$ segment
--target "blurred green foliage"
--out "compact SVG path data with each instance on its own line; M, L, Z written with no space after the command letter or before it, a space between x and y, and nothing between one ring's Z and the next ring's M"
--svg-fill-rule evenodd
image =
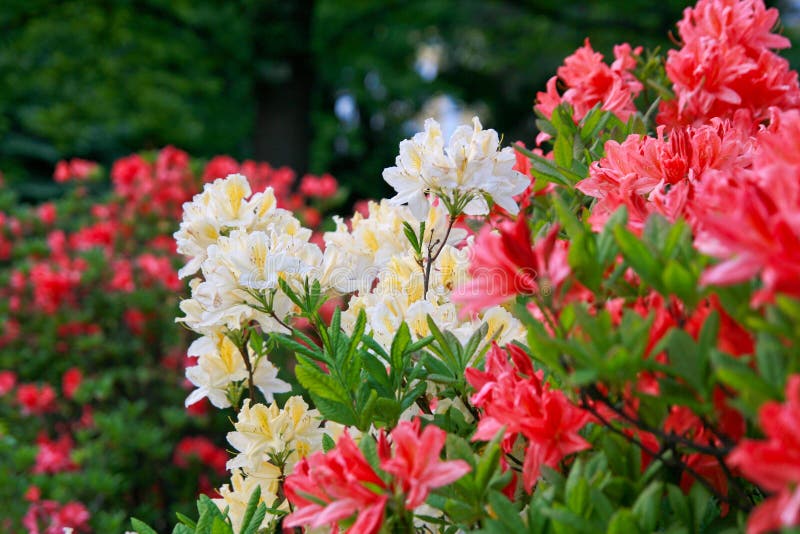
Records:
M655 3L647 0L592 2L410 0L406 1L326 0L291 2L256 0L122 0L84 1L6 0L0 8L0 170L29 198L53 193L25 185L32 179L47 180L57 159L83 156L105 164L131 151L173 144L202 157L221 153L268 160L277 165L288 164L302 172L331 172L352 187L357 197L378 196L384 192L380 172L394 160L397 143L414 129L413 121L435 95L447 95L455 106L477 111L486 124L505 134L506 139L532 142L535 132L531 110L536 93L564 60L590 34L594 48L610 56L613 44L626 41L649 48L670 47L669 34L688 2L673 0ZM418 60L422 49L436 58L423 77ZM335 114L336 102L345 107ZM785 20L795 20L787 10Z

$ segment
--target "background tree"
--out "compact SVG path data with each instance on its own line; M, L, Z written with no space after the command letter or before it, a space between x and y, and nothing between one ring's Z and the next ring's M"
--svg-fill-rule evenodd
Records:
M380 171L391 163L397 142L415 128L421 114L474 111L509 139L531 141L535 132L531 110L535 96L567 54L575 50L590 33L595 49L610 55L613 44L625 41L651 48L670 46L669 33L687 3L682 1L542 2L415 0L410 1L304 0L299 2L204 0L200 2L153 0L64 1L10 0L0 8L0 168L25 198L43 198L59 194L48 178L57 159L83 156L105 164L130 151L174 144L202 157L223 153L289 165L301 172L333 172L361 198L383 194ZM797 20L789 6L782 6L789 27Z

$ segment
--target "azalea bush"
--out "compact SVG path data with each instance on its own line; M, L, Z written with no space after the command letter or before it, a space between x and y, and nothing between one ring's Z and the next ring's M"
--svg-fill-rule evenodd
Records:
M269 185L276 203L297 213L309 227L317 228L325 211L342 194L331 176L305 176L296 184L294 171L260 162L238 162L224 155L202 162L175 148L169 146L157 152L132 155L116 161L108 173L92 162L76 159L58 163L53 177L64 189L63 199L34 206L20 205L11 189L0 188L0 455L0 531L60 534L65 526L77 532L124 532L130 515L137 515L164 529L176 512L189 513L199 492L210 492L226 477L225 415L199 402L187 410L182 404L187 384L183 371L193 360L185 354L191 340L175 320L179 294L187 288L178 275L179 261L171 235L178 227L183 205L206 183L232 172L245 173L258 188Z
M214 497L201 496L194 517L180 516L174 533L315 531L378 532L769 532L800 525L800 360L796 357L800 331L800 91L797 74L776 52L790 43L775 31L779 14L758 0L700 0L677 25L678 48L661 55L622 43L609 64L587 42L566 60L536 100L539 134L532 148L501 146L500 136L475 119L446 138L436 120L400 145L396 163L382 174L397 195L374 203L313 242L312 231L239 173L211 182L185 206L176 242L192 292L180 305L179 321L199 335L188 353L198 359L185 373L194 388L185 401L190 406L205 399L230 416L228 481ZM294 354L290 372L275 359L286 348ZM142 520L132 520L137 533L153 532Z

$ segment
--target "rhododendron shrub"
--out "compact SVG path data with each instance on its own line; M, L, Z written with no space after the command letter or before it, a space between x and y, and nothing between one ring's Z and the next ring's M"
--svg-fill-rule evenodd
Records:
M187 409L180 405L191 385L184 376L207 346L194 345L174 319L178 309L178 295L184 288L172 235L179 227L182 204L220 175L220 160L231 170L247 174L256 188L273 187L275 209L322 212L336 200L337 183L331 176L304 178L323 181L326 202L296 190L294 171L260 162L240 162L220 156L205 163L169 146L157 152L133 155L116 161L109 174L94 163L76 159L58 163L53 178L64 187L63 199L34 206L19 205L9 189L0 189L0 419L0 532L59 533L70 527L76 532L124 532L129 515L139 515L163 529L177 511L190 514L199 491L217 496L215 488L226 478L225 417L201 401ZM259 384L282 383L265 365L260 367Z
M515 144L516 156L476 119L445 140L435 120L400 146L396 163L383 174L397 195L372 204L316 241L300 221L273 203L274 189L260 194L231 165L229 177L209 184L184 209L177 249L187 257L180 274L193 278L178 319L200 335L189 354L199 359L186 373L193 387L186 404L203 399L237 414L227 439L235 454L226 464L232 477L215 498L198 501L199 523L184 517L176 532L211 532L209 525L234 533L297 527L352 532L429 531L546 532L771 530L800 524L792 459L798 452L797 399L800 243L797 144L796 75L774 51L789 43L772 31L778 14L758 1L709 0L687 9L678 27L682 47L663 59L626 44L616 48L611 66L587 42L560 69L536 104L540 130L534 151ZM271 360L278 346L294 352L294 377L278 378L280 363ZM324 179L307 180L301 188L323 199L328 192ZM293 384L306 398L274 399ZM330 300L339 304L331 316L320 312ZM658 86L661 105L645 91Z
M175 235L189 287L177 319L198 335L190 354L188 406L205 399L231 417L229 482L198 502L198 521L182 516L175 532L236 534L301 528L309 532L769 532L799 526L800 390L800 186L798 76L776 52L790 43L775 31L779 13L759 0L700 0L678 23L679 44L664 57L625 43L616 47L611 65L585 41L538 96L535 148L501 146L500 135L475 119L445 139L435 119L399 146L397 160L382 175L396 195L367 205L316 240L302 221L273 202L277 189L258 190L233 165L184 205L181 228ZM51 437L40 469L73 469L59 455L69 442ZM324 199L328 186L322 179L305 181L307 193ZM28 410L47 414L52 405L28 400ZM292 352L294 361L278 361L280 349ZM137 532L154 532L135 518ZM6 376L4 388L22 387Z

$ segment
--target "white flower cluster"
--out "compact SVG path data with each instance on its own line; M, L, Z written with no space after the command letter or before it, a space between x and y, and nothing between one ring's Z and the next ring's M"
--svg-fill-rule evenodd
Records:
M183 221L174 237L187 262L178 275L190 277L191 297L181 302L182 317L177 320L201 335L189 348L189 355L197 358L197 364L185 370L187 378L195 387L186 400L187 406L205 398L220 409L238 402L246 384L259 389L270 406L245 400L227 440L237 453L227 464L232 473L231 483L219 489L218 507L226 509L237 532L252 491L260 486L263 503L279 508L280 483L302 457L321 449L325 432L333 438L344 430L333 423L323 428L319 412L309 408L299 396L290 398L282 410L273 402L275 393L290 392L291 386L278 378L278 370L265 356L262 343L249 343L250 334L289 333L288 325L299 310L283 290L284 283L301 295L311 279L329 296L343 296L347 308L342 314L342 328L351 331L361 309L366 312L367 333L388 350L402 322L408 323L414 340L431 334L427 317L465 343L482 324L488 323L486 342L493 339L502 345L523 338L523 326L502 307L491 308L479 316L461 319L451 296L453 289L466 279L472 237L456 223L457 214L487 215L490 201L515 214L518 209L513 197L525 189L528 180L512 169L515 161L512 149L499 149L498 134L492 130L483 130L476 117L473 127L461 126L445 148L438 123L427 120L425 131L401 143L397 166L384 171L384 178L399 192L395 198L369 204L367 217L357 214L348 222L335 217L336 229L324 235L325 251L310 241L311 233L288 211L278 208L272 189L253 194L246 177L236 174L209 184L184 207ZM420 230L415 245L406 234L411 229Z
M501 148L498 133L492 129L483 130L479 119L475 116L472 128L464 125L456 129L445 148L440 125L433 119L426 120L424 131L401 143L395 166L384 170L383 177L398 193L390 200L397 204L407 204L417 218L423 219L428 208L427 193L437 196L451 209L470 215L484 215L490 213L487 197L510 213L516 214L519 208L513 197L523 192L530 182L529 178L512 169L516 160L512 147Z
M231 484L222 487L219 491L221 498L214 500L222 511L227 507L234 527L234 532L238 532L250 496L258 485L261 489L261 501L270 507L288 510L288 502L279 502L279 485L284 476L291 472L297 462L311 453L322 449L322 438L325 433L332 434L320 426L322 422L319 412L310 408L298 395L287 400L282 410L274 402L269 406L262 404L250 405L249 400L245 400L234 425L235 431L228 433L227 440L239 453L227 463L227 468L232 471Z
M379 344L388 349L401 323L407 323L415 340L431 334L427 320L429 314L440 329L452 331L464 344L485 321L489 323L487 341L496 336L496 340L501 346L524 337L521 323L500 306L487 310L482 316L461 321L455 305L451 300L453 289L468 279L469 251L472 239L466 239L467 231L461 228L452 228L448 234L449 216L441 202L430 206L426 212L423 248L442 249L431 266L427 294L425 290L425 258L418 258L402 230L402 222L417 223L405 207L391 205L384 201L380 204L371 203L369 217L355 219L350 233L342 223L336 232L325 234L326 256L333 248L339 248L343 257L357 258L358 270L355 277L359 291L350 298L348 307L342 316L342 326L351 332L360 311L364 310L367 321L367 331Z
M321 261L322 254L318 246L308 242L311 234L290 212L277 208L275 197L271 188L253 195L247 179L241 175L232 175L206 185L203 191L185 204L183 220L175 237L180 252L190 258L179 274L186 276L200 272L202 276L191 280L192 297L181 302L180 306L185 315L177 320L203 336L191 345L189 355L198 357L197 365L187 369L187 378L198 388L190 394L186 401L188 405L207 397L215 407L224 408L231 405L228 395L231 385L248 378L244 357L253 369L253 382L269 400L273 394L289 391L289 384L277 378L277 369L264 357L256 357L247 350L245 355L229 336L240 331L244 325L255 321L264 332L287 331L282 322L293 310L293 303L277 289L279 277L294 285L301 284L304 276Z

